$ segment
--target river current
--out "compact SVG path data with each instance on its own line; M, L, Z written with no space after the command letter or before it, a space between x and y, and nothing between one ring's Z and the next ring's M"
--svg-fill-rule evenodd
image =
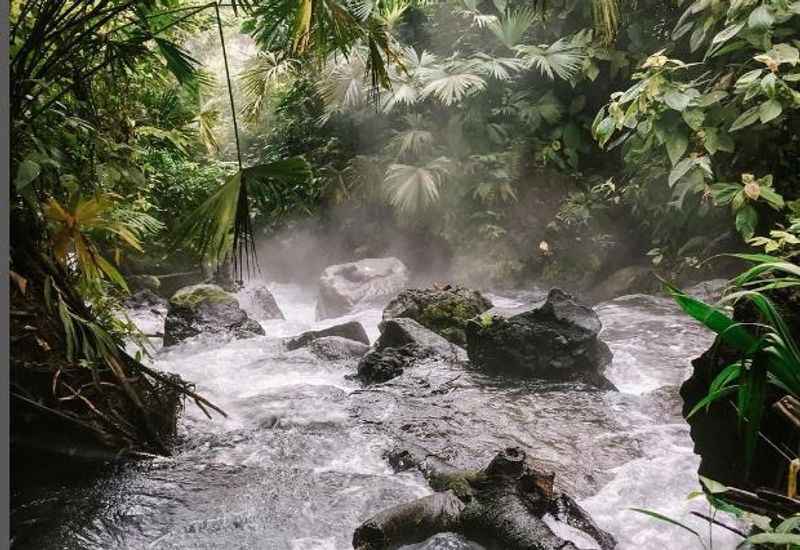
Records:
M601 336L615 354L607 375L620 392L600 392L567 385L548 385L491 379L475 372L414 372L411 379L367 389L346 377L355 370L354 362L321 361L306 350L285 351L282 338L349 320L360 320L373 342L377 337L382 308L380 304L338 319L314 321L314 290L274 283L271 288L287 320L260 320L268 336L236 341L203 337L153 354L152 365L194 382L199 392L229 413L209 420L190 402L179 422L180 443L174 456L109 467L106 471L64 478L42 472L40 481L25 483L14 496L15 547L42 549L214 549L337 550L349 548L353 530L361 521L383 509L431 493L426 481L416 472L394 473L382 456L401 436L443 455L459 466L481 468L496 450L515 443L557 472L558 483L580 501L601 527L615 535L621 550L700 549L700 543L693 534L629 510L633 507L650 509L687 523L707 537L709 525L689 515L690 510L707 511L705 503L685 498L696 488L698 457L693 454L688 426L680 415L679 385L689 374L691 361L713 341L708 332L685 317L666 298L638 295L619 298L596 306L604 326ZM444 534L409 548L432 550L477 549L481 547L454 535ZM542 299L542 291L513 295L488 295L497 306L518 307ZM136 311L130 315L145 332L162 331L164 312ZM585 549L594 547L582 535L559 525L553 527ZM711 533L716 550L736 547L724 530Z

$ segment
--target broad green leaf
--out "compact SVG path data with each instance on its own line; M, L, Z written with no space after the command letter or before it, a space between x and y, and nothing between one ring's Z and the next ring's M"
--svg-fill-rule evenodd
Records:
M759 107L754 107L749 109L740 115L734 122L731 126L729 131L733 132L744 128L754 123L759 120Z
M696 100L695 104L701 107L708 107L728 97L728 92L717 90L709 93Z
M752 206L748 204L739 209L736 214L735 224L736 228L745 240L752 238L754 234L758 220L758 215L756 210Z
M733 24L727 27L718 33L712 40L712 46L716 46L722 44L726 42L738 34L745 26L745 22L741 22L739 23Z
M706 116L704 111L701 109L687 109L683 111L682 116L687 125L693 130L697 131L701 128Z
M688 138L686 128L681 125L675 125L665 136L665 146L671 162L674 166L679 161L686 151L688 147Z
M669 175L668 182L668 186L673 187L695 164L694 159L690 158L685 158L676 164L671 171Z
M752 11L748 19L748 27L755 29L765 29L770 27L774 24L775 20L768 5L762 4Z
M780 64L784 64L785 63L794 66L800 63L800 50L797 48L786 43L781 43L773 46L767 54Z
M696 90L694 96L688 93L677 90L673 90L663 95L664 102L671 108L679 112L685 110L694 97L696 97Z
M20 163L14 183L16 188L20 193L32 182L40 175L41 169L40 165L36 162L32 160L26 159Z
M713 494L717 494L724 493L728 491L728 487L725 485L709 478L703 476L699 476L700 480L704 486L709 492Z
M735 86L738 89L743 89L756 81L760 77L764 70L762 69L755 69L744 74L736 81Z
M759 117L762 123L768 123L781 115L783 109L781 103L775 99L771 99L759 105Z

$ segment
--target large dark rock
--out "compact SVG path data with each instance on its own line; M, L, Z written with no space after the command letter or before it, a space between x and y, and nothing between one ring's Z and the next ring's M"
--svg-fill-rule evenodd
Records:
M601 373L610 362L612 355L607 345L597 338L602 326L596 313L560 289L552 289L543 305L529 311L508 316L501 313L485 314L471 321L467 327L467 351L473 364L488 371L550 380L587 382L610 390L614 387Z
M363 326L358 321L352 321L345 323L336 325L323 329L315 331L308 331L301 334L288 340L285 345L288 350L294 350L306 346L313 341L323 337L336 336L356 341L368 345L370 344L369 339Z
M461 363L467 359L465 350L424 327L412 319L403 318L387 319L379 324L381 334L374 347L359 363L356 378L367 384L385 382L403 374L404 370L428 359L448 360Z
M768 385L763 417L760 429L763 438L758 438L752 465L748 476L745 464L745 443L736 411L736 394L716 401L706 410L701 410L688 419L694 444L694 450L701 458L698 474L731 486L747 488L768 487L782 490L787 476L788 461L773 445L796 450L800 442L800 432L774 410L773 405L786 394L773 385ZM683 411L684 418L708 393L710 384L725 367L741 358L741 354L717 338L714 344L704 353L692 362L692 376L681 385L680 394L683 400ZM800 290L788 288L770 292L770 296L786 322L790 332L797 338L800 333ZM745 302L739 302L734 309L733 317L738 322L751 324L763 322L753 307Z
M554 486L555 474L534 466L520 447L512 447L499 452L485 469L477 471L460 471L438 461L432 461L423 448L402 453L402 468L418 467L437 493L382 511L363 523L354 531L353 546L356 550L383 550L423 541L434 534L444 532L460 533L491 548L501 548L505 550L577 550L576 546L557 535L542 518L547 515L582 531L593 539L604 550L612 550L616 545L615 537L600 529L572 497L557 491Z
M249 286L240 291L238 294L241 299L243 309L252 317L258 319L286 319L273 295L267 287L262 285L257 286Z
M417 362L432 356L436 352L429 348L424 348L413 342L399 347L393 347L373 350L363 357L358 365L356 378L365 384L382 383L402 375L405 369Z
M439 334L454 343L462 346L466 345L465 327L469 320L491 308L493 304L479 292L458 286L452 287L448 285L442 288L408 289L402 292L387 305L383 312L383 319L386 320L400 317L413 319L425 327Z
M411 344L415 344L422 348L428 349L443 355L453 355L460 359L467 359L463 348L450 342L443 337L428 329L412 319L404 318L394 318L380 322L379 327L381 334L376 343L376 349L395 348Z
M145 288L134 293L124 300L123 304L126 308L133 309L141 309L145 308L150 309L159 308L165 308L167 305L167 300L157 294L149 289Z
M186 339L203 333L212 334L230 334L237 338L246 338L265 334L263 328L240 308L236 298L215 285L203 284L182 288L171 297L164 328L164 346L174 345Z
M366 354L369 350L369 346L363 342L337 336L325 336L314 340L309 343L307 347L310 352L320 359L335 361L336 360L347 360L360 358Z
M344 315L352 311L357 305L387 299L401 291L407 285L408 275L405 265L396 258L369 258L350 263L330 266L324 270L319 280L319 287L316 311L318 319L326 319Z

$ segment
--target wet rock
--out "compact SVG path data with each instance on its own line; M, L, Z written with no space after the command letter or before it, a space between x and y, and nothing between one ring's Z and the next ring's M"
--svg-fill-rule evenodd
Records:
M368 345L358 341L338 336L325 336L311 341L307 346L310 352L320 359L329 360L343 360L356 359L365 355L370 350Z
M157 293L161 285L159 278L153 275L131 275L126 279L130 288L135 291L144 290L149 290Z
M316 311L318 320L341 316L351 312L358 305L388 298L397 294L406 286L408 279L407 267L398 258L369 258L350 263L330 266L324 270L319 280L319 287Z
M612 535L600 529L572 497L554 490L555 474L534 466L520 447L511 447L499 452L485 469L478 471L457 471L450 468L440 471L426 463L423 472L437 492L429 496L385 510L367 520L354 531L353 547L358 550L383 550L425 540L435 533L455 532L493 548L508 550L576 550L575 546L557 535L543 519L546 514L582 531L595 540L603 550L610 550L616 547L616 542ZM420 453L414 451L409 454L411 460Z
M414 365L414 363L430 357L436 353L433 349L423 347L415 343L409 343L399 347L391 347L372 350L358 363L356 378L365 384L382 383L402 375L405 369Z
M414 344L421 348L430 350L441 355L450 356L460 360L466 360L466 354L464 349L450 342L443 337L424 327L412 319L406 318L394 318L383 321L378 325L381 335L376 343L376 349L397 348L410 344Z
M757 439L752 465L748 476L745 464L745 442L735 407L736 395L713 402L707 410L702 410L687 419L694 444L694 452L702 457L698 473L726 485L745 488L769 487L785 493L783 483L787 478L787 460L774 446L795 450L800 444L800 432L775 411L773 405L786 394L774 385L767 385L760 431L763 437ZM682 412L685 418L695 406L708 394L710 384L725 367L741 358L741 353L717 338L712 346L698 358L692 361L692 375L681 385L680 392L683 403ZM789 334L800 335L800 290L787 288L769 292L769 296L787 324ZM749 324L763 321L751 305L741 300L734 307L733 320Z
M502 315L483 315L471 321L467 327L467 349L471 362L485 371L552 380L586 382L605 389L613 389L613 385L601 374L613 356L607 345L597 338L602 326L596 313L560 289L552 289L543 305L526 312L506 317Z
M679 392L679 386L673 385L666 385L660 387L645 394L642 397L647 403L648 408L651 413L662 422L669 422L681 416L682 402Z
M358 321L352 321L332 326L321 330L313 331L308 331L290 339L286 343L287 350L294 350L306 346L313 341L320 338L331 336L336 336L369 345L369 339L363 326Z
M279 319L284 320L285 316L279 307L273 295L266 286L260 285L259 286L247 287L240 291L239 295L242 300L242 306L249 315L257 319Z
M236 298L215 285L201 284L182 288L170 298L168 311L164 327L164 346L170 346L202 333L219 334L231 334L237 338L246 338L265 334L263 328L240 308Z
M141 309L166 308L167 304L167 300L157 294L149 289L144 289L136 292L127 298L124 302L124 307L131 309Z
M707 303L715 303L721 299L725 289L729 285L729 281L726 279L712 279L707 281L703 281L695 284L685 289L685 293Z
M158 293L168 299L184 287L207 283L210 279L205 275L201 269L194 270L161 274L157 276L160 284Z
M463 346L467 343L464 330L469 320L491 308L493 304L479 292L458 286L448 285L442 288L408 289L403 291L387 305L383 312L383 319L386 320L400 317L413 319L425 327L437 333L453 343Z
M642 293L649 293L656 292L659 288L659 281L656 279L650 266L638 265L632 265L618 270L613 273L593 289L591 293L592 299L598 302L607 301L620 296Z

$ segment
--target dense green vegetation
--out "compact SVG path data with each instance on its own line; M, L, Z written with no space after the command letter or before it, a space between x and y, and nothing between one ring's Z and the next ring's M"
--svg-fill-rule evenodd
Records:
M553 0L542 2L515 0L237 0L224 7L181 0L11 1L11 187L13 308L38 319L35 353L17 353L13 393L20 401L95 431L108 446L167 452L168 414L157 396L168 388L203 402L190 387L147 370L121 350L135 328L121 319L120 304L130 291L126 276L141 257L215 267L232 261L237 272L253 268L256 234L303 215L325 215L338 203L354 204L400 231L409 226L444 240L457 257L491 266L483 278L488 285L557 280L585 289L626 264L652 263L672 278L727 248L772 254L746 257L757 264L738 278L726 301L748 300L761 312L760 326L742 326L714 309L672 290L684 309L742 351L742 359L720 373L703 405L735 393L747 435L746 455L753 454L768 381L795 396L800 392L800 350L770 298L771 291L799 286L796 260L800 250L800 2L793 0ZM241 72L232 72L222 39L239 31L253 38L258 50ZM197 39L224 54L224 68L212 75L189 51ZM99 384L80 393L93 377L116 387L113 398ZM41 404L36 393L51 383L53 398Z

